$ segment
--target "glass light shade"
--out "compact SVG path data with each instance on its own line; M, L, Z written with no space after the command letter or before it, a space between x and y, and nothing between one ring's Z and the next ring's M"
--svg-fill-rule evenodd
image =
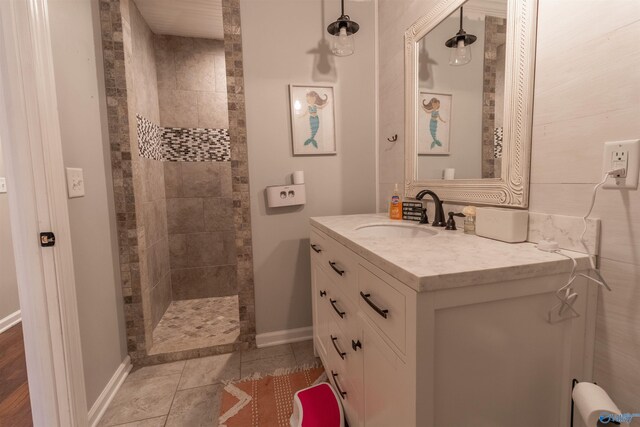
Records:
M355 50L354 41L354 34L349 35L346 28L342 26L338 35L332 37L332 53L337 56L348 56L353 54Z
M461 37L461 39L457 41L457 47L451 49L450 57L449 61L449 65L456 66L464 65L470 62L472 57L471 52L471 45L465 45L465 41Z

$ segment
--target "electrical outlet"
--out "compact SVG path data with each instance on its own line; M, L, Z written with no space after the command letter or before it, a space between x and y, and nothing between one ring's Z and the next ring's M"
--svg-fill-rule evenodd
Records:
M603 174L611 170L618 169L624 169L624 171L608 178L602 188L607 189L637 189L640 166L640 140L629 140L625 141L619 141L605 142L604 146L603 165Z

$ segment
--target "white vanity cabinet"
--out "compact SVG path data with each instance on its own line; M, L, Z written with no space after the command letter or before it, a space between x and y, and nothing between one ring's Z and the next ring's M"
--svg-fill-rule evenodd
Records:
M504 276L509 279L468 286L424 290L403 282L385 271L395 269L357 239L351 249L330 235L334 233L326 227L319 227L312 219L311 256L314 344L332 384L341 395L349 426L383 427L526 426L569 426L571 378L587 380L591 377L597 291L579 279L575 289L579 295L575 308L581 316L554 324L547 323L546 314L556 301L554 293L567 279L568 273L545 274L532 278L524 267L520 278L511 279L515 272L505 270Z

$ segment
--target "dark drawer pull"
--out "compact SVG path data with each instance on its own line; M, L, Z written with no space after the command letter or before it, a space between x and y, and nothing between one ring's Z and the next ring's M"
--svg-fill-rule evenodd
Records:
M320 297L322 297L326 296L326 291L321 290L320 293Z
M338 338L333 336L334 335L330 335L334 348L342 360L344 360L346 355L347 354L341 351L340 351L336 343L336 342Z
M346 313L341 311L337 308L335 304L336 304L337 300L331 299L330 298L330 302L333 308L336 312L341 318L345 318L344 317Z
M355 351L357 351L358 348L362 348L362 345L360 341L359 340L355 341L352 340L351 346L352 344L352 349Z
M340 270L340 269L336 267L336 263L331 261L329 261L329 264L334 271L341 276L343 276L345 272L344 270Z
M318 245L312 244L310 245L313 250L317 253L321 253L322 251L322 249L317 246Z
M333 371L331 371L332 377L338 391L342 399L344 400L344 399L347 395L347 393L343 391L342 390L337 380L338 374Z
M366 301L368 305L372 308L381 316L386 319L388 315L389 310L380 308L369 299L371 295L369 294L364 294L361 290L360 294L362 298Z

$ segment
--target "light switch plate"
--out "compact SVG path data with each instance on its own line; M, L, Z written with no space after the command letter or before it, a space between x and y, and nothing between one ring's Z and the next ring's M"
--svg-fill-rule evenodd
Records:
M0 177L0 194L7 193L6 177Z
M66 170L67 181L68 197L71 198L83 197L85 194L83 171L81 168L71 168L67 167Z

